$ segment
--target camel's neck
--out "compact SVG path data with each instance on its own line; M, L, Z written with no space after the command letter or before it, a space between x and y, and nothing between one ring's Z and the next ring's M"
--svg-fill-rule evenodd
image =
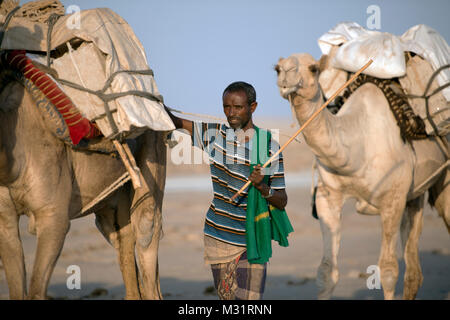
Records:
M346 147L340 140L338 125L339 119L335 117L325 108L306 126L302 132L308 145L310 146L313 152L321 163L331 169L341 168L347 161L347 157ZM294 94L291 103L300 126L304 124L324 103L323 97L319 89L314 98L309 100Z

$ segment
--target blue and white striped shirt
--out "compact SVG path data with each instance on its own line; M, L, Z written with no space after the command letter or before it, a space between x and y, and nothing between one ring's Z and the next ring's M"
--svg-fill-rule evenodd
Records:
M250 158L253 140L243 143L238 142L233 129L224 124L214 123L193 122L192 144L208 153L210 164L210 169L213 186L214 197L206 215L204 231L206 235L233 245L246 246L246 238L245 234L247 199L247 189L233 202L231 198L248 180L250 173ZM269 186L275 190L285 189L284 170L282 152L267 169L266 174L269 174ZM280 149L278 142L272 137L269 146L269 157Z

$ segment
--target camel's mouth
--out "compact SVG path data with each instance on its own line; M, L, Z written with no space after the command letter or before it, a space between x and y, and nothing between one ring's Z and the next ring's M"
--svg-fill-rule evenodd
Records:
M298 90L298 86L289 87L281 86L279 88L280 95L285 99L288 99L288 96L292 93L296 92Z

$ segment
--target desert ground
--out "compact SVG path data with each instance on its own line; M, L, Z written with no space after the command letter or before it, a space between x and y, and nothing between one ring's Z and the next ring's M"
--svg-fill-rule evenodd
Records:
M174 149L168 149L167 181L163 209L163 227L164 235L160 243L159 260L161 287L164 299L217 299L213 289L210 269L203 261L203 229L204 217L212 197L212 187L209 176L209 167L205 164L175 164L171 157ZM289 237L290 246L284 249L273 242L273 255L268 266L268 273L264 299L317 299L317 288L315 283L316 271L322 256L322 239L319 222L311 216L311 176L312 154L301 136L298 142L294 141L284 152L288 200L287 211L295 231ZM53 274L48 290L49 297L55 299L123 299L125 292L115 251L95 228L94 215L72 221L62 253ZM382 289L368 289L366 282L368 277L367 267L377 264L380 246L381 226L379 216L363 216L356 213L353 201L347 201L343 211L341 248L339 256L340 279L331 299L383 299ZM420 258L424 279L423 284L418 293L417 299L450 299L450 246L449 235L441 218L427 205L425 210L423 229L420 242ZM30 277L36 242L35 237L27 233L27 217L23 216L20 221L20 228L26 259L28 280ZM281 128L281 144L296 130L290 119L263 119L255 123L264 128ZM68 289L66 282L69 275L66 270L72 265L80 266L81 273L81 289ZM395 297L401 299L405 266L402 258L400 240L398 244L398 254L400 274ZM3 268L0 262L0 299L8 299L8 291Z

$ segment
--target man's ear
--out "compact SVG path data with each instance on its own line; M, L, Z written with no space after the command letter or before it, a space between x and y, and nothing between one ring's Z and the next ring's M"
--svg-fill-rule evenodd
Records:
M250 109L253 114L256 109L257 107L257 102L253 102L252 104L251 102Z

